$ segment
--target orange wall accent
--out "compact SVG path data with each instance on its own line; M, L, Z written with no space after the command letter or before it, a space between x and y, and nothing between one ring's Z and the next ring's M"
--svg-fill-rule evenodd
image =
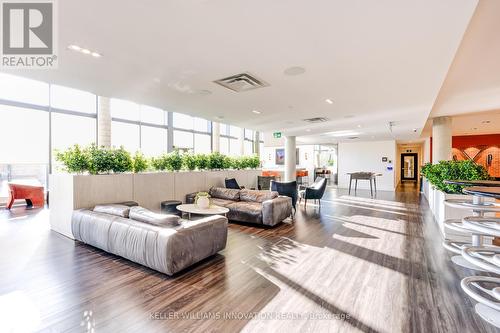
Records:
M459 136L452 136L452 148L464 148L476 146L500 146L500 134L493 134L489 135L481 135Z
M452 137L453 157L459 160L463 160L468 159L464 152L472 158L477 163L484 166L487 169L490 176L496 177L500 177L500 134L495 134L491 135L456 136ZM493 158L491 164L487 166L487 157L490 153ZM481 149L483 150L476 156Z

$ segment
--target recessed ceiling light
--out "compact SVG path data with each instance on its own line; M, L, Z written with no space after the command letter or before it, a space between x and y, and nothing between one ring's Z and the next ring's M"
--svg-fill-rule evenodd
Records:
M205 95L210 95L213 93L209 90L203 89L204 90L199 90L196 92L200 95L207 96Z
M251 111L255 114L261 114L261 112L257 110L253 110Z
M305 68L297 66L293 66L295 67L290 67L284 70L284 74L287 75L291 76L300 75L304 73L305 73Z
M339 130L341 131L336 131L324 133L327 135L335 137L342 137L355 136L360 134L361 133L349 130Z
M360 124L358 124L357 127L360 128L363 126Z
M68 46L68 49L73 51L81 53L86 55L90 55L96 58L99 58L103 56L100 53L93 51L89 49L83 48L77 45L73 44L72 44Z
M306 129L306 132L311 132L311 129Z
M345 115L344 118L347 119L353 118L356 116L352 115Z
M330 99L326 99L325 102L329 104L333 104L333 101Z
M224 119L224 116L216 116L215 119L220 120Z

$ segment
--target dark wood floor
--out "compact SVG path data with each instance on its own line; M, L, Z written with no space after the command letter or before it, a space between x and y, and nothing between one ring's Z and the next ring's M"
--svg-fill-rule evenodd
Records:
M26 210L20 206L9 212L0 209L0 332L8 331L9 325L51 332L359 332L496 332L473 312L473 302L459 289L460 278L474 273L454 266L449 260L449 254L442 248L439 233L425 202L409 184L400 192L379 192L376 199L369 199L366 192L360 190L357 197L332 189L328 191L320 209L313 205L299 208L294 222L267 229L230 224L227 248L219 254L172 278L82 244L76 243L48 229L48 210Z

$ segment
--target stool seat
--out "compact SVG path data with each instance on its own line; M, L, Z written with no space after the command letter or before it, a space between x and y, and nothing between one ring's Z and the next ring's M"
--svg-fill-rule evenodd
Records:
M465 217L462 221L464 226L470 230L474 232L474 231L489 235L496 237L500 237L500 218L488 217L471 216Z
M468 245L469 245L470 247L471 243L461 242L457 242L453 241L445 240L442 244L445 249L456 254L457 254L461 255L462 251L462 247Z
M493 202L485 202L478 204L473 203L472 199L446 199L444 202L446 206L454 208L465 209L476 210L474 211L500 212L500 204Z
M496 264L498 261L498 257L500 254L500 247L496 246L472 246L466 245L462 247L462 256L468 261L475 265L488 271L493 273L500 274L500 266Z
M461 219L447 219L449 220L445 220L443 224L445 228L452 230L457 231L468 234L472 234L471 233L470 229L466 228L463 224Z
M475 306L476 313L483 319L495 327L500 328L500 303L492 300L484 296L485 294L495 299L500 300L498 297L498 287L494 287L491 289L481 286L480 283L489 284L493 283L499 285L500 285L500 278L483 276L473 276L462 279L461 283L461 287L466 294L478 302Z
M182 202L178 200L167 200L161 202L161 212L165 214L173 214L182 217L182 212L176 209L177 206L182 204Z

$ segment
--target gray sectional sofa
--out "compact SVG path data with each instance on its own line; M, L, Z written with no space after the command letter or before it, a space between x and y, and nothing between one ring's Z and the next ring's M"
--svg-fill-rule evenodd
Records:
M73 211L72 222L72 231L75 239L103 250L130 260L168 275L172 275L206 258L215 254L225 248L227 239L227 218L218 215L206 217L195 221L185 221L174 215L164 215L156 214L141 207L128 207L124 205L98 205L93 210L85 209Z
M273 191L238 189L231 189L214 187L209 190L211 204L228 208L229 212L226 215L229 220L233 221L251 223L270 226L274 226L281 222L292 214L292 202L291 197L281 196L277 192ZM194 203L196 193L186 195L186 203Z

